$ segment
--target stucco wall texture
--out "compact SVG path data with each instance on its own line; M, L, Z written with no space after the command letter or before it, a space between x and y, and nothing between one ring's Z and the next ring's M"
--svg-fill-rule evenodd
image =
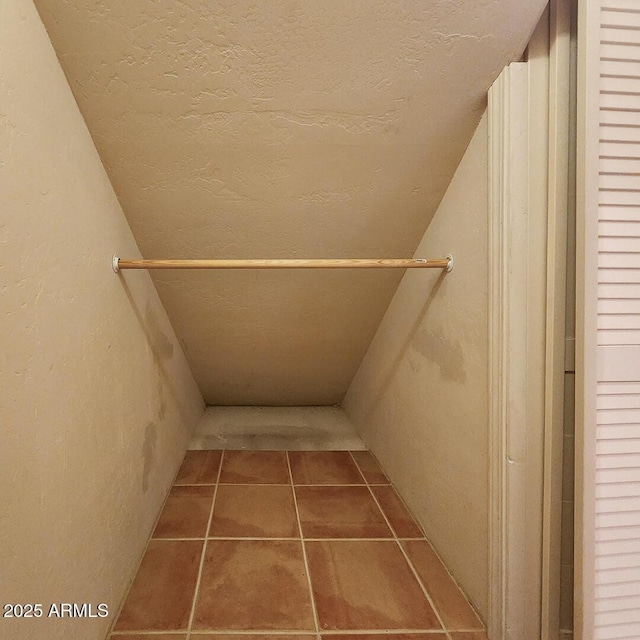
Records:
M345 258L410 257L440 201L485 106L486 91L503 67L521 55L546 0L191 0L35 0L120 201L145 258ZM397 272L165 272L152 276L206 401L215 404L332 404L341 402L402 275ZM434 243L425 257L443 257L452 247Z
M202 412L203 401L148 274L118 277L110 268L109 257L115 250L136 256L139 252L32 0L2 0L0 12L0 296L0 603L42 603L45 611L51 603L81 603L107 603L112 616L102 619L0 619L0 638L15 640L102 640L133 575L162 502L183 455L192 428Z
M344 409L357 427L367 446L375 453L424 528L427 535L486 623L488 608L488 318L488 130L486 116L482 120L428 229L417 250L417 254L433 252L440 246L448 246L455 257L455 270L447 275L430 272L409 272L404 276L344 401Z

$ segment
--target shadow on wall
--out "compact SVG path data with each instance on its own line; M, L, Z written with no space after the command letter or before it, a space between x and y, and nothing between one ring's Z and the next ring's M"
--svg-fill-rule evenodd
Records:
M444 336L444 327L438 326L433 329L425 329L415 336L411 344L414 350L424 358L437 366L443 381L464 384L467 377L465 367L464 354L459 340L450 340ZM420 365L410 359L409 364L415 372L419 371Z
M157 432L157 428L154 422L151 422L146 426L142 453L143 461L143 474L142 487L143 493L146 493L149 487L149 477L155 462L156 452Z
M164 394L169 393L177 409L182 424L188 424L189 420L184 397L176 391L172 377L167 369L167 363L174 358L174 346L170 338L162 329L162 323L152 305L148 301L144 313L135 299L135 295L126 279L118 274L124 292L128 299L132 310L144 335L153 358L153 363L158 386L157 390L158 404L156 415L157 422L162 423L167 413L167 403ZM149 478L156 462L158 434L158 424L153 419L145 426L144 437L141 455L143 460L142 489L145 494L149 488Z
M365 416L364 423L368 423L372 415L376 413L378 407L385 395L401 363L407 354L408 350L412 347L427 358L439 364L442 376L446 379L452 375L457 379L461 377L466 378L462 359L451 371L445 361L450 357L450 345L444 345L431 349L433 343L438 343L438 338L431 332L427 333L426 339L417 340L418 332L426 318L432 304L441 289L447 275L447 271L442 271L434 283L432 288L415 318L402 342L401 346L389 367L387 372L382 376L379 386L372 395L374 399ZM458 343L457 347L461 358L463 357L461 348ZM447 357L439 357L443 354Z

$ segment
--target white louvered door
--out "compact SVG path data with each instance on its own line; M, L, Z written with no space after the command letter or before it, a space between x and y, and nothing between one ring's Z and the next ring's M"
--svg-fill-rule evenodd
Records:
M597 315L592 338L596 340L595 362L588 357L589 345L585 346L585 379L589 379L589 367L595 370L593 378L597 397L592 431L590 431L589 400L584 398L584 473L594 472L595 479L585 478L585 500L592 499L595 503L590 520L589 506L585 505L584 527L594 526L592 538L586 531L582 553L588 554L591 539L593 559L583 558L582 597L586 600L585 586L592 585L594 603L584 603L583 637L598 640L640 640L640 0L587 0L600 7L590 15L593 24L582 32L597 38L598 53L590 61L599 67L596 74L587 72L586 88L597 105L597 126L585 126L585 137L599 135L597 166L599 198L593 209L586 201L585 214L598 216L592 228L597 235L597 304L590 309ZM586 263L592 260L587 239L583 258ZM589 296L588 265L584 293ZM590 307L587 302L583 311L588 315ZM587 383L584 388L585 397L590 390ZM589 319L584 317L584 326L589 327ZM587 219L585 226L588 235L589 223ZM588 330L583 339L589 340Z

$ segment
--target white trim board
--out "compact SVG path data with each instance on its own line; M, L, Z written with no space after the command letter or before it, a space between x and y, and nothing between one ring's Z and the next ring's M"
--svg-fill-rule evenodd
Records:
M544 447L547 213L548 155L548 27L543 20L532 41L535 52L527 63L513 63L504 70L489 92L489 118L490 216L489 229L490 281L489 285L490 327L490 496L490 584L488 633L490 640L540 640L541 624L543 451Z
M515 262L525 254L511 252L512 238L517 238L518 221L526 220L526 158L528 138L527 104L528 96L527 68L525 63L514 63L505 69L489 91L490 272L489 307L491 311L490 325L490 422L491 427L490 458L490 494L492 498L490 510L490 583L488 633L491 640L508 640L510 621L518 615L507 605L509 591L513 589L515 575L522 573L522 558L509 554L514 542L514 535L522 541L522 526L515 532L511 531L514 522L523 520L522 512L515 517L513 496L516 492L522 454L520 441L508 438L507 424L523 433L523 416L518 414L518 404L512 398L526 388L526 377L522 379L523 367L517 367L511 377L512 358L526 350L521 343L527 336L513 334L512 327L515 309L523 310L523 299L517 292L526 290L514 285L521 276L522 265ZM511 342L512 350L507 343L507 338Z

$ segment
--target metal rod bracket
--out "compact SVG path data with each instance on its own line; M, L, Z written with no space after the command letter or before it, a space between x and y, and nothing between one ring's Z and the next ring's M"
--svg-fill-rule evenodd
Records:
M446 273L451 272L454 268L454 258L452 254L447 254L446 259L447 257L448 263L448 264L446 268Z
M119 263L120 258L116 255L113 255L112 260L112 268L115 273L119 273L120 272Z

